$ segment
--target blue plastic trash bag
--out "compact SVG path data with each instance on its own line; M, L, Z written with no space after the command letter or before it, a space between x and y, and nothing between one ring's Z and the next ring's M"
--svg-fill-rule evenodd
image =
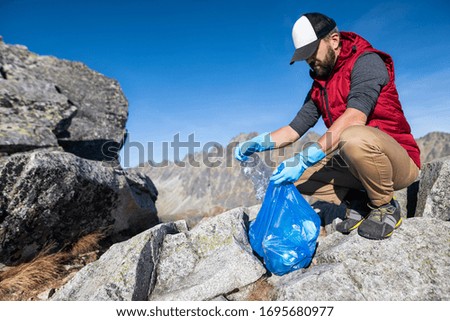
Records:
M316 247L316 243L320 230L320 218L299 192L293 184L283 184L279 186L274 186L273 182L270 182L261 208L255 220L250 224L249 233L250 244L255 252L264 259L264 263L267 269L274 274L278 275L282 275L307 266L310 264Z

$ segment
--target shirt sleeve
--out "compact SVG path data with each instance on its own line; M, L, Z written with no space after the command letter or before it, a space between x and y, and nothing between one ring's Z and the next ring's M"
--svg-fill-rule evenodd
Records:
M382 59L378 54L372 52L364 54L358 58L354 65L351 75L351 86L347 101L347 108L354 108L363 112L367 117L373 111L382 88L389 82L389 75L386 67Z
M310 95L311 91L308 94L302 107L296 115L294 119L290 122L289 126L295 130L301 138L308 130L316 124L321 115L319 110L311 99Z

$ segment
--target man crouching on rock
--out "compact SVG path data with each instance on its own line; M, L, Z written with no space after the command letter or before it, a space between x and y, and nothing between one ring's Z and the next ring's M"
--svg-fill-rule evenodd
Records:
M294 183L302 194L310 195L322 202L339 205L345 200L349 191L364 191L368 201L357 200L348 204L347 213L343 221L335 225L338 231L346 234L357 228L359 235L371 239L387 239L401 223L400 205L393 198L394 191L407 187L417 179L420 166L420 151L411 133L410 127L403 113L394 81L395 77L392 58L386 53L376 50L363 38L353 32L339 32L333 19L319 13L308 13L300 17L294 24L292 33L295 50L291 63L304 60L308 63L313 82L304 104L290 124L273 132L262 134L237 146L234 157L243 162L253 153L286 146L297 140L322 117L328 129L318 142L310 145L292 158L284 161L269 179L275 184Z

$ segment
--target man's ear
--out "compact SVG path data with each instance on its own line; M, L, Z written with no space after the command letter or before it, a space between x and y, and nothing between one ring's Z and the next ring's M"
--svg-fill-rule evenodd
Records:
M339 48L340 44L340 37L339 33L336 32L331 35L329 39L331 45L334 50L337 50Z

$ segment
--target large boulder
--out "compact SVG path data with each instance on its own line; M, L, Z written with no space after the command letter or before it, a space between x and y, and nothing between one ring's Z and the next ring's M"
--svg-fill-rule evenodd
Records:
M48 56L39 56L29 51L23 46L7 45L0 40L0 112L2 119L0 126L0 153L9 154L31 150L38 148L63 146L64 150L85 158L96 160L112 160L117 158L117 153L123 142L128 111L128 104L117 81L108 78L80 63L63 60Z
M431 217L437 218L448 221L450 220L450 199L449 195L450 179L450 157L444 157L423 165L420 177L419 191L417 203L416 216Z
M75 241L80 237L91 232L101 230L108 236L134 235L156 224L158 220L155 205L157 193L150 179L142 174L128 173L120 168L108 167L102 162L83 159L70 153L37 151L26 153L19 153L2 159L0 166L0 263L13 264L30 259L47 244L52 243L58 248Z
M154 290L149 294L149 299L157 301L168 300L181 300L185 301L198 300L210 300L250 284L258 280L266 271L260 262L252 255L252 251L247 238L247 232L244 221L245 216L243 208L238 208L212 218L204 219L190 231L173 235L167 235L162 246L161 256L157 269L157 279Z
M136 300L141 301L146 299L149 292L153 288L156 278L156 271L155 267L158 263L160 256L160 248L166 234L171 233L177 233L181 222L179 224L171 223L161 224L139 234L127 241L115 244L98 260L86 266L80 271L51 298L55 301L73 301L77 300L90 301L96 300L101 301L127 301Z
M247 286L258 280L266 271L262 265L252 254L246 235L246 218L243 208L238 208L212 218L202 220L196 227L189 231L185 221L180 221L161 224L146 231L124 242L113 245L99 260L88 265L79 272L53 296L51 300L210 300L221 298L225 294Z
M280 300L288 300L305 301L318 300L322 301L345 300L450 300L450 282L448 278L450 267L449 235L450 223L432 218L411 218L406 220L390 239L379 241L369 240L361 237L355 232L348 236L336 232L322 240L319 244L315 260L315 265L306 270L300 270L279 278L270 278L276 292L275 299Z

